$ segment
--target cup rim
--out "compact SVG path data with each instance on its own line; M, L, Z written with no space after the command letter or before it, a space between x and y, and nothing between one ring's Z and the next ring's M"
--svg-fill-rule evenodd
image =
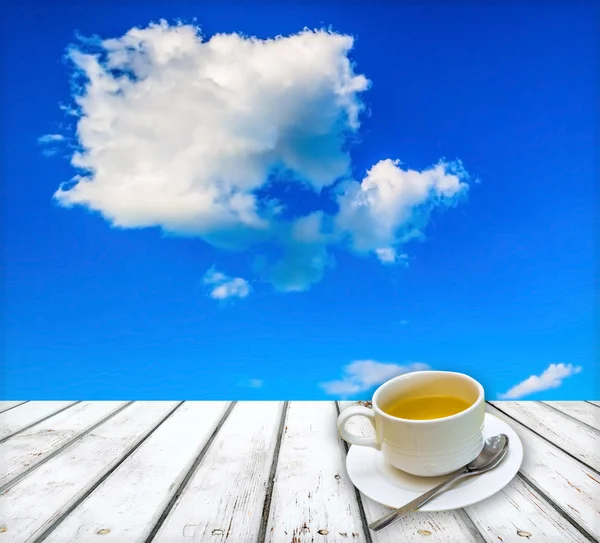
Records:
M477 408L484 398L484 390L482 385L472 377L466 374L458 372L438 370L423 370L419 371L409 372L398 376L387 381L379 386L373 394L372 403L373 409L382 417L392 421L399 421L414 424L427 425L455 419L464 416ZM405 379L409 375L415 375L418 374L456 375L469 381L475 385L479 392L477 400L470 406L466 409L460 412L450 416L433 419L427 419L423 420L415 419L408 419L399 417L395 417L384 412L379 406L377 400L379 394L392 383Z

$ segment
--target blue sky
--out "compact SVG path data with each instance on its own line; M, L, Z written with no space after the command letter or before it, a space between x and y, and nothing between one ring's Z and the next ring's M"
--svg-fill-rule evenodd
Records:
M242 4L177 5L54 7L41 3L10 7L4 20L3 105L3 359L0 395L6 399L317 399L369 398L377 383L401 372L425 367L465 372L481 381L489 398L598 400L598 344L594 327L594 126L597 119L596 35L591 4L573 3L522 6L371 4L266 4L249 9ZM113 50L113 74L86 55L105 52ZM120 40L136 26L147 43L130 59L135 32ZM161 19L185 25L147 28ZM85 177L79 185L70 181L77 172ZM194 34L193 23L201 28L203 43Z

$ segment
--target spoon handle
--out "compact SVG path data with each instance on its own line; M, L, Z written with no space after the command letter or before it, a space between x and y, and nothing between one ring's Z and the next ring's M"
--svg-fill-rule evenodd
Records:
M393 511L389 514L369 524L369 528L376 532L390 525L399 519L405 516L411 512L417 509L429 501L434 497L442 490L453 482L469 474L469 472L465 469L455 474L440 484L416 498L399 509Z

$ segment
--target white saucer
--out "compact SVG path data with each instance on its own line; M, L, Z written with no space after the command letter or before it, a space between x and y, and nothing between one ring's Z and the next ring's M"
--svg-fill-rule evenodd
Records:
M408 474L389 465L384 461L382 453L372 448L352 445L347 455L346 466L350 480L364 495L379 503L392 508L399 508L443 481L450 476L432 477L419 477ZM486 412L484 431L484 438L503 433L509 437L509 447L506 456L497 467L486 473L461 480L420 508L420 511L445 511L463 508L486 499L501 490L514 478L521 466L523 455L523 446L516 433L507 423Z

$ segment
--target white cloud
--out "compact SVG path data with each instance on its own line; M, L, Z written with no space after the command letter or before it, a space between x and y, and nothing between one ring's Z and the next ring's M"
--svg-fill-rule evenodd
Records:
M63 135L59 134L47 134L38 138L38 143L42 144L55 143L62 141L65 139Z
M342 379L319 384L327 394L334 395L338 395L344 397L368 390L396 376L413 371L420 371L429 369L428 365L421 363L414 363L404 366L392 363L384 363L372 360L357 360L345 366Z
M68 114L77 117L76 139L79 147L70 160L78 174L55 193L56 200L65 207L79 205L97 211L116 228L158 227L175 235L197 236L216 247L243 250L259 244L276 249L281 255L277 262L267 257L256 269L279 291L302 291L321 280L325 270L333 264L329 246L347 247L359 254L375 252L384 264L398 263L399 245L419 235L433 207L452 205L466 190L466 174L459 163L442 163L421 172L403 168L398 161L382 160L369 170L362 181L352 181L348 143L360 127L361 97L371 84L364 75L357 73L349 57L354 38L333 32L305 30L293 35L264 40L233 34L218 34L204 40L196 26L162 23L132 29L118 39L82 40L81 46L68 49L75 72L74 107L62 106ZM334 184L340 209L337 214L311 213L304 217L283 220L284 203L264 195L281 178L315 192Z
M408 259L408 255L406 253L398 254L395 248L391 247L385 247L383 248L375 249L375 253L379 261L384 264L393 264L397 263L401 261L405 261Z
M499 395L499 399L514 400L538 392L550 389L554 389L560 387L564 379L582 371L581 367L570 364L558 363L560 364L550 364L541 375L533 375L518 384L505 393Z
M378 259L383 263L394 263L397 257L396 250L392 247L385 247L374 250Z
M262 380L258 379L249 379L246 381L242 381L244 382L239 383L239 386L250 388L260 388L262 387L264 383Z
M38 138L38 143L44 147L42 154L46 157L51 157L57 154L59 150L58 144L59 144L65 140L64 136L60 134L47 134Z
M104 58L72 48L69 56L79 71L88 78L82 93L75 98L81 114L77 129L82 151L73 156L73 165L83 170L80 183L68 191L59 190L56 196L63 205L82 204L99 211L116 226L125 227L160 226L168 231L209 234L236 227L261 230L268 227L268 217L261 217L253 191L264 185L274 169L285 169L317 190L347 173L351 162L342 148L345 132L358 129L358 115L362 107L357 95L369 86L363 75L355 75L347 55L353 44L353 38L333 33L305 31L289 37L262 40L231 34L218 34L205 42L192 25L170 26L165 22L142 29L133 28L124 37L102 41Z
M382 262L391 262L396 260L396 252L394 246L421 234L421 229L426 225L431 210L437 206L449 206L457 202L457 198L467 190L468 186L464 180L466 174L460 162L449 163L442 162L421 172L403 168L398 160L394 161L387 159L379 162L368 171L366 176L360 183L354 182L347 183L338 199L340 209L336 219L336 224L339 230L346 233L354 250L361 252L374 251Z
M232 298L246 298L250 292L250 285L244 278L233 278L221 272L219 272L211 268L205 275L203 279L204 283L211 286L209 296L214 299L222 300Z

